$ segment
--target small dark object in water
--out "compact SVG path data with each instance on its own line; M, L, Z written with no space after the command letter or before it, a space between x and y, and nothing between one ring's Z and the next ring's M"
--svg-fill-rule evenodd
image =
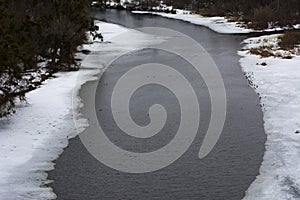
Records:
M89 50L83 49L85 50L83 50L80 52L86 55L90 54L92 52Z
M82 59L80 58L75 58L75 61L82 61Z

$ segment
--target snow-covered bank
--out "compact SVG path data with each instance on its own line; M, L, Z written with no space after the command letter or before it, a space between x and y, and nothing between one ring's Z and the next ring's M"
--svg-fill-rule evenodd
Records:
M53 169L54 165L51 161L57 158L59 155L68 144L68 139L77 135L78 131L75 129L81 130L88 125L86 120L82 119L78 109L80 105L80 100L78 94L82 84L97 78L96 74L100 72L106 65L112 59L125 52L145 47L154 41L153 36L145 34L135 30L131 30L117 25L107 23L97 22L104 37L104 43L97 41L92 44L83 46L83 48L92 51L89 55L78 54L79 58L83 59L82 64L82 69L77 72L60 73L56 74L57 78L47 80L40 88L31 92L26 95L28 104L17 106L17 113L8 119L0 120L0 199L6 200L31 199L52 199L56 197L51 188L45 187L43 183L47 183L47 175L45 171ZM75 128L74 115L77 123Z
M224 17L206 17L196 14L191 14L187 11L177 10L177 14L164 13L158 12L138 11L132 11L132 13L137 14L150 14L157 15L168 18L180 20L189 22L193 24L205 26L216 32L227 34L242 33L249 33L254 31L255 30L244 28L239 26L237 22L230 22Z
M231 22L227 19L224 17L217 16L213 17L208 17L202 16L198 14L192 14L191 11L188 11L176 9L177 14L165 13L161 12L139 11L132 11L132 13L137 14L148 14L157 15L163 17L189 22L196 25L199 25L207 27L216 32L224 34L239 34L255 32L260 32L264 31L267 32L276 31L280 31L289 28L271 28L263 30L260 31L243 27L242 25L237 22ZM300 29L300 24L292 26L296 29Z
M56 74L57 78L47 80L42 87L31 92L26 95L28 103L27 105L20 105L17 109L17 113L8 119L2 119L0 127L0 199L6 200L25 199L50 199L56 197L49 188L39 186L45 182L47 175L41 171L53 169L53 165L50 161L55 159L61 153L63 148L67 146L68 142L68 137L73 137L76 132L74 125L72 114L72 92L78 72L71 72L69 73L62 73Z
M267 135L266 150L263 163L260 169L260 174L247 191L245 200L294 199L300 199L300 120L300 56L296 56L292 59L286 59L270 57L268 58L262 58L256 55L251 55L246 51L240 51L239 54L244 57L240 59L242 68L256 92L260 95L262 108L264 113L265 131ZM273 43L276 35L249 38L245 41L247 49ZM274 54L279 53L281 54L285 52L275 50Z

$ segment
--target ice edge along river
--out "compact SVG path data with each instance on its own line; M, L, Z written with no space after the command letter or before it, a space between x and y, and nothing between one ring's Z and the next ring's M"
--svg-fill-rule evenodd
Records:
M85 82L96 79L96 74L101 72L107 62L121 53L145 47L152 41L154 37L116 25L100 22L100 26L106 41L113 41L109 43L95 43L91 45L84 45L84 49L91 49L91 56L78 55L83 59L82 63L83 69L78 72L58 73L58 78L47 80L41 88L31 92L27 95L28 105L20 105L17 109L17 113L9 119L1 120L0 133L0 199L52 199L56 197L51 188L40 186L47 182L47 175L44 171L53 169L54 165L51 161L57 158L68 144L68 139L77 135L73 118L82 119L77 127L79 131L88 126L88 122L80 117L78 110L72 113L74 102L76 108L82 107L78 94L80 88ZM268 134L267 149L261 169L260 174L248 190L245 199L291 199L299 197L299 166L300 159L299 146L299 135L295 134L300 125L298 121L300 113L299 109L300 81L300 57L288 60L269 58L261 60L258 56L250 55L243 51L238 53L243 57L240 61L243 71L248 74L252 74L252 81L259 87L255 90L260 94L263 107L266 133ZM133 37L114 40L113 37L130 30ZM93 51L103 51L103 56L93 55ZM262 62L267 62L267 66L255 65ZM224 33L224 26L218 31ZM244 41L249 44L251 39Z
M252 184L246 193L245 200L253 200L258 199L262 200L277 199L300 199L300 106L300 56L296 56L291 59L274 58L274 57L265 58L255 55L250 55L247 50L237 52L242 56L240 63L243 71L247 76L253 87L260 97L263 113L265 134L267 134L266 149L262 165L260 169L260 174ZM245 49L262 46L269 46L277 39L278 35L271 35L245 39Z
M115 57L127 52L132 51L146 47L154 41L158 42L162 41L155 37L138 31L125 28L118 25L101 22L98 22L105 39L104 44L96 40L93 44L83 46L83 49L87 49L91 51L90 55L77 54L79 58L83 59L82 64L82 68L77 72L57 73L55 78L45 81L41 87L27 94L27 103L18 105L16 114L6 119L1 119L0 124L0 199L6 200L43 199L55 199L56 197L51 188L45 186L44 184L49 182L46 171L54 169L54 165L53 161L63 152L63 148L68 147L68 139L74 137L88 125L88 121L81 117L79 110L82 105L79 95L79 90L84 83L97 79L96 74L100 73L107 63ZM125 32L124 36L115 37Z

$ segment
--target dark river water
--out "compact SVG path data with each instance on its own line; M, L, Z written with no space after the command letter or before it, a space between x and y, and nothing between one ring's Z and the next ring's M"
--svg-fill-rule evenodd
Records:
M202 77L197 75L192 67L180 67L188 65L182 59L163 51L151 49L146 49L137 52L133 55L124 56L117 60L103 75L97 89L96 103L97 114L106 129L106 133L113 133L107 135L112 142L124 149L136 152L146 152L155 150L165 145L174 137L173 133L177 130L180 117L180 111L178 103L174 95L165 88L157 85L148 85L137 90L132 97L130 108L133 120L140 125L145 125L150 122L146 115L149 107L154 104L160 104L164 106L168 114L168 119L161 133L150 139L143 140L130 138L122 133L116 126L109 108L109 104L112 88L121 75L132 67L140 64L154 61L160 63L171 65L189 79L200 101L201 115L200 127L197 135L193 143L185 154L175 162L167 167L154 172L139 174L124 173L107 167L99 162L88 153L78 137L70 140L70 144L56 162L55 170L49 172L49 179L55 180L51 185L59 199L81 200L90 199L120 199L124 200L139 199L161 199L165 200L184 199L211 199L238 200L243 198L247 189L258 174L264 151L264 145L266 138L263 128L262 114L258 97L253 90L249 87L238 62L240 58L237 53L245 36L218 34L204 27L195 25L185 22L148 15L135 15L125 11L109 10L93 10L92 14L97 19L122 25L130 28L151 27L163 27L179 31L191 37L202 45L214 60L223 77L227 96L227 116L222 134L217 144L209 155L201 160L197 157L210 117L210 101L208 91ZM81 95L86 94L82 90ZM105 114L100 115L100 111Z

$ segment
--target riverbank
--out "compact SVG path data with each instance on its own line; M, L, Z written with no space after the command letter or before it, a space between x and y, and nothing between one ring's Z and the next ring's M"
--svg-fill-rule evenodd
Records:
M261 106L264 113L264 125L267 136L266 149L264 160L260 169L260 174L247 191L245 200L266 199L300 199L300 168L299 170L300 160L299 144L300 136L300 123L299 125L300 113L300 56L287 51L280 50L276 50L276 46L279 35L271 35L246 39L244 49L238 53L243 57L240 60L242 69L248 79L250 84L260 97ZM274 47L271 54L283 56L261 58L261 56L250 54L251 49L262 47ZM282 58L287 56L293 58L289 59Z
M104 42L97 40L91 44L85 45L81 48L91 52L88 56L80 53L76 56L81 60L82 68L76 72L55 73L55 77L44 82L41 87L26 94L27 104L21 103L16 108L17 112L9 118L0 121L0 197L1 200L48 199L55 199L56 197L51 188L46 186L52 180L48 180L46 171L53 170L55 165L52 161L57 159L59 156L68 145L68 140L74 137L88 126L87 122L79 113L79 109L82 105L79 96L79 92L82 85L87 82L95 79L95 75L101 71L104 67L106 62L110 61L113 57L125 52L140 48L151 42L154 38L146 34L109 23L97 22L97 25L101 27L101 31L104 38ZM114 38L127 32L131 32L125 37L119 37L116 41Z
M257 30L251 29L246 27L243 23L235 21L229 21L227 18L218 16L212 17L207 17L197 14L193 14L189 11L186 11L177 9L177 14L166 13L162 12L140 11L132 11L133 14L147 14L156 15L167 18L185 21L196 25L199 25L207 27L216 32L224 34L237 34L258 33L266 33L277 32L285 30L287 28L270 28L262 30ZM300 26L300 25L295 25L294 28L299 30Z
M206 17L196 14L192 14L189 12L179 10L178 9L177 14L166 13L160 12L140 11L132 11L133 14L149 14L156 15L167 18L180 20L192 23L192 24L199 25L207 27L216 32L220 33L229 34L246 33L250 33L254 31L255 30L245 28L238 26L238 22L230 22L224 17Z
M72 93L78 72L70 72L66 73L59 73L55 74L56 78L52 78L45 81L41 87L26 94L27 99L27 103L19 104L16 109L18 112L9 118L1 120L0 133L0 199L6 200L29 199L54 199L55 195L50 188L43 187L44 184L48 183L46 171L53 169L54 165L51 161L57 158L68 144L68 139L76 135L76 131L73 120L72 109Z

